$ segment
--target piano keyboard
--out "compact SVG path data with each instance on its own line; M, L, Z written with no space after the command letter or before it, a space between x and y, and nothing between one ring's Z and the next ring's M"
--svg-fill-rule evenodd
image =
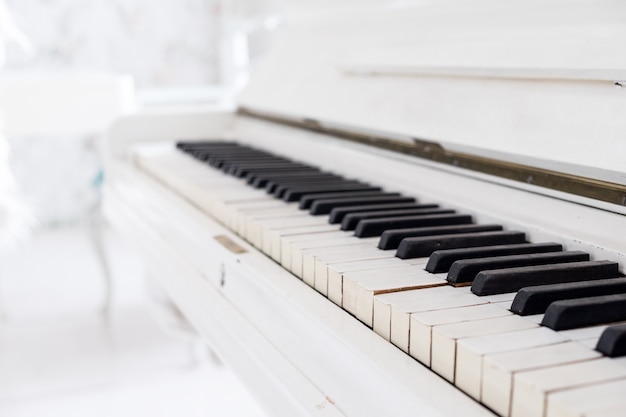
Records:
M625 354L624 327L613 323L626 321L626 305L623 294L626 283L614 261L592 260L587 252L565 250L561 244L550 242L528 242L525 233L497 224L475 224L471 216L367 183L234 142L180 142L177 148L213 169L206 169L206 177L198 180L211 189L204 206L212 216L381 336L501 416L536 416L595 415L611 415L626 399L589 403L573 402L587 391L615 390L626 382L626 361L616 357ZM224 173L235 178L226 181Z

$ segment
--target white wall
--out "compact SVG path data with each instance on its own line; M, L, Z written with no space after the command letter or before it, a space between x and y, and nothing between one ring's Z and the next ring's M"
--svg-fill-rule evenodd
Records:
M126 73L134 76L138 89L147 88L212 84L218 81L218 23L221 10L218 0L5 0L35 48L34 54L28 55L11 45L7 52L6 70L35 69L87 69L117 73Z

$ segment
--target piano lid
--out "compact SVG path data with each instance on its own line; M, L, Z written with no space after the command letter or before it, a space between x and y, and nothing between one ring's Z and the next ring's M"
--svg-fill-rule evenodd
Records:
M239 98L240 112L293 123L445 163L626 206L626 171L622 162L626 151L626 54L620 53L626 39L626 3L618 0L552 1L504 1L499 0L436 4L397 3L340 10L286 21L276 36L272 48L255 70L250 83Z

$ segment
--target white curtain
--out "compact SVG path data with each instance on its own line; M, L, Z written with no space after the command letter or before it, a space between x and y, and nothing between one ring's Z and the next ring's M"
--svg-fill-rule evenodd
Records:
M20 237L26 234L28 230L29 219L28 211L19 198L14 178L9 165L9 147L2 133L2 116L0 113L0 250L14 245ZM5 44L8 40L15 41L28 49L28 42L18 28L14 25L10 14L3 1L0 0L0 70L4 60L4 48Z

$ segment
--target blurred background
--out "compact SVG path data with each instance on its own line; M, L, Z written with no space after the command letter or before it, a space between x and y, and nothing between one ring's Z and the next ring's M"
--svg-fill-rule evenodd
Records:
M307 13L340 5L332 1L206 0L7 0L0 0L0 412L3 417L28 416L209 416L220 415L263 416L263 412L232 373L196 337L161 300L135 253L105 225L99 213L100 189L104 180L100 149L104 132L117 117L142 109L184 106L233 107L235 93L244 86L254 65L271 43L272 35L289 13Z

